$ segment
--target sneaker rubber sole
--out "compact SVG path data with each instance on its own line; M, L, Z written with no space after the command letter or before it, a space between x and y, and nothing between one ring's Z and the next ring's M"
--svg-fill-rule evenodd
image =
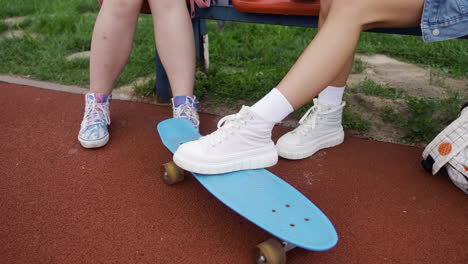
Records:
M201 160L197 160L187 159L177 153L177 151L173 158L174 162L181 168L187 171L202 174L219 174L242 170L265 168L273 166L278 162L278 154L273 144L271 146L247 152L237 153L235 156L231 155L224 160L218 160L215 162L208 162Z
M97 140L86 140L79 137L78 138L79 141L82 147L87 148L98 148L102 147L108 143L109 139L109 135L107 135L102 138Z
M344 141L344 133L345 132L341 131L336 133L327 135L327 136L315 139L315 140L307 143L302 146L296 146L292 147L286 146L277 146L278 155L283 158L293 160L295 160L307 158L315 154L319 150L336 146L340 144Z

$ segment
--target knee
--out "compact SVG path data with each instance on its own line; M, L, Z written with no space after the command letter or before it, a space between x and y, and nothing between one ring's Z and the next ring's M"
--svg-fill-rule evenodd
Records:
M108 7L111 11L113 15L120 17L124 17L132 14L136 14L139 13L143 2L143 0L134 0L130 1L126 0L113 0Z

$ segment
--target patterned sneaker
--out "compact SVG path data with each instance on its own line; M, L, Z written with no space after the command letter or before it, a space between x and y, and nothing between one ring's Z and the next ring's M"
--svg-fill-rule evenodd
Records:
M109 138L108 126L109 126L111 122L110 120L109 107L112 99L112 95L107 96L106 94L94 93L88 93L85 95L86 99L85 111L82 123L81 124L81 128L79 132L78 139L83 147L88 148L96 148L104 146L108 142Z
M218 124L218 129L214 132L198 140L182 144L175 153L173 158L175 163L180 167L186 170L198 173L207 174L216 174L247 169L253 169L269 167L275 165L278 159L278 155L271 137L271 133L274 123L264 120L251 111L249 107L244 106L239 113L227 116L221 119Z
M173 113L173 117L176 118L183 118L187 119L192 122L192 123L197 130L199 129L199 124L200 124L198 112L198 102L195 96L192 97L188 96L177 96L173 98L172 97Z
M344 133L342 125L342 112L346 102L342 102L339 106L329 105L323 105L316 99L314 99L314 106L309 109L299 122L300 125L292 131L287 133L280 138L277 143L276 146L280 157L288 159L301 159L309 157L321 149L335 146L341 144L344 139Z

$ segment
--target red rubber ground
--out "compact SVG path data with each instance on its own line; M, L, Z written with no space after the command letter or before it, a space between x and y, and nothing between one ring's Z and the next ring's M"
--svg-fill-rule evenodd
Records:
M160 164L171 160L171 154L164 148L155 131L155 124L171 116L170 107L120 101L114 100L111 110L112 121L111 140L106 147L96 150L82 149L76 138L83 112L84 96L8 84L0 83L0 246L0 263L252 263L253 247L271 236L219 203L193 177L178 185L169 187L163 184L159 176ZM319 152L312 158L300 161L281 160L271 171L280 176L302 192L324 211L335 225L339 235L338 246L326 252L311 252L297 248L288 254L289 263L468 263L468 209L467 196L457 189L445 175L430 176L420 167L421 149L348 137L345 143L335 148ZM214 130L218 117L202 114L202 134ZM275 139L289 129L277 126L274 132Z

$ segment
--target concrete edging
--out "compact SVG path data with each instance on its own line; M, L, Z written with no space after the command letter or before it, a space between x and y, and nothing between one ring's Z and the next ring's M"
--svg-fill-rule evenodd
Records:
M27 78L15 76L5 75L0 75L0 82L2 82L33 87L50 90L72 93L77 94L86 94L90 89L77 86L66 85L48 82L42 81L32 80ZM113 99L128 101L145 103L159 105L170 105L168 104L162 104L157 102L156 96L146 97L140 96L133 93L131 94L119 91L118 89L114 89L112 93Z

